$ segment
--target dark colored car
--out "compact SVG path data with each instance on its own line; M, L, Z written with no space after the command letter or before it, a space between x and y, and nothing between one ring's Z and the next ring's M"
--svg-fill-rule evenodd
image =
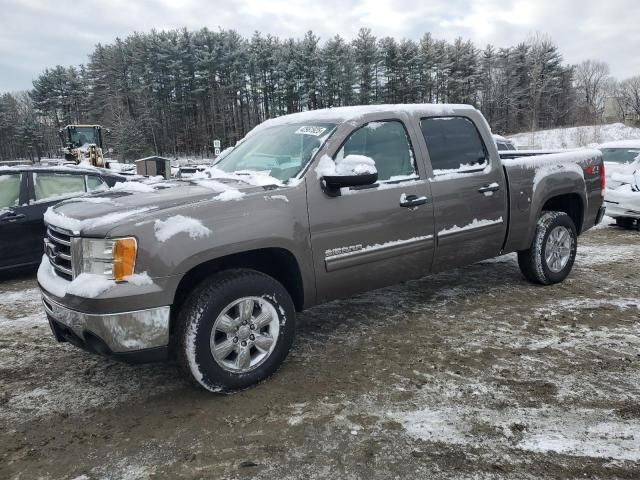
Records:
M48 208L64 199L95 191L104 190L127 178L104 169L56 166L17 166L15 167L0 167L0 271L38 265L44 252L43 241L46 232L43 217Z

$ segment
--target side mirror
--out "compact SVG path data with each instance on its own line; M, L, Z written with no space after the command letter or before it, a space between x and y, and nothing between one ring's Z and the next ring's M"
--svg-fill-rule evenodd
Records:
M322 167L322 176L323 188L328 195L333 196L340 196L340 188L351 187L360 187L375 184L378 179L378 175L374 160L369 157L358 155L348 155L334 163L329 157L325 157L324 164Z
M372 185L378 181L378 172L373 173L366 173L354 175L336 176L338 175L326 176L322 177L324 182L328 188L337 189L345 187L352 187Z

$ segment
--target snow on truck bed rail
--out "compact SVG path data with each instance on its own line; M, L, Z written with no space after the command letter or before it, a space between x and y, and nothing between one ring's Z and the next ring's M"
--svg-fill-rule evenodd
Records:
M523 168L537 168L545 166L564 164L575 164L579 162L591 162L600 158L602 153L598 150L592 149L580 149L556 153L546 154L535 156L501 159L502 163L506 166L511 167L519 166Z

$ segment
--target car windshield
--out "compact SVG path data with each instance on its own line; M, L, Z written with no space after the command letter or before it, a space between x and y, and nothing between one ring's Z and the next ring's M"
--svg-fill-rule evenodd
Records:
M604 162L620 163L621 164L626 163L630 163L637 159L640 154L640 148L635 149L621 148L606 148L601 150L602 152Z
M278 125L262 129L246 138L241 142L228 154L215 164L216 167L228 173L247 171L257 171L266 173L283 182L295 177L310 160L336 128L336 124L324 123L296 124Z

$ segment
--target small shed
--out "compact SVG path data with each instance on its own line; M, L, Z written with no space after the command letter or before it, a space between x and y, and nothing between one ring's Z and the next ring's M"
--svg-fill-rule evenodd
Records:
M169 159L158 156L151 156L143 159L136 160L136 171L138 175L157 176L161 176L169 180L171 176L171 163Z

